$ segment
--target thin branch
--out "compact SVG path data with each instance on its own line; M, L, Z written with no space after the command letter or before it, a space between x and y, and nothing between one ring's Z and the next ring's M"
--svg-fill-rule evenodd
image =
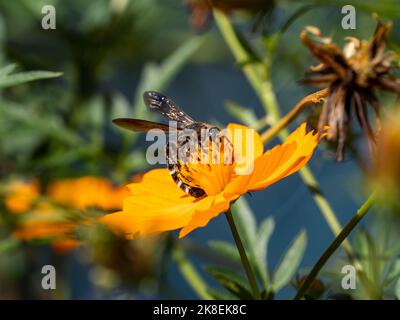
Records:
M225 214L238 250L241 258L242 263L246 273L254 297L259 300L261 299L261 295L258 287L256 279L250 264L245 250L239 234L236 227L233 216L230 210Z
M375 196L373 193L364 203L357 212L339 234L325 251L314 266L309 274L298 290L298 291L294 299L297 300L301 299L307 291L317 276L319 272L323 267L332 255L338 248L365 215L374 203Z
M328 93L328 89L326 88L311 94L305 97L286 115L282 118L277 121L274 125L261 135L261 138L264 143L266 143L276 136L280 131L288 126L308 105L313 104L320 103L322 99L326 97Z

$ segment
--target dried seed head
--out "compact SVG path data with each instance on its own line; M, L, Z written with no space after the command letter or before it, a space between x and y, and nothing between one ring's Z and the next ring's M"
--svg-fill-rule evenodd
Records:
M323 37L318 28L308 26L299 36L315 57L320 61L319 65L311 67L306 77L301 82L329 88L329 93L321 112L318 126L321 131L328 124L328 139L337 141L338 145L337 152L337 157L339 161L343 160L343 151L352 115L356 116L367 138L370 151L373 156L375 150L375 133L368 119L368 106L372 107L379 120L380 114L380 105L374 93L376 89L391 91L400 94L400 82L392 73L392 63L395 58L394 52L385 52L385 41L391 28L391 23L378 23L374 36L370 41L362 41L353 37L346 38L345 44L342 49L332 42L331 38Z

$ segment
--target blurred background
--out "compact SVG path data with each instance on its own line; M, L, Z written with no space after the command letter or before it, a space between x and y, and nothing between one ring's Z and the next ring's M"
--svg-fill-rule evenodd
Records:
M169 96L194 118L222 125L232 122L251 122L264 116L264 110L221 36L205 1L157 0L102 0L92 1L22 0L0 1L0 115L0 299L13 299L105 299L198 298L185 281L171 251L178 241L176 232L153 239L130 241L119 239L99 225L85 231L77 222L117 210L125 191L122 187L136 174L147 170L144 135L126 132L112 125L111 120L117 116L155 120L157 116L148 113L141 99L143 90L157 90ZM225 9L242 35L256 47L260 39L271 40L278 32L281 38L275 49L271 72L272 82L283 114L287 112L303 97L316 89L298 83L308 68L318 63L298 37L305 25L314 25L341 45L347 35L369 40L377 24L373 13L394 23L387 46L400 53L400 1L352 1L357 10L357 29L344 31L341 27L343 1L248 1L255 6L238 10L228 4ZM258 223L270 216L276 225L268 245L268 267L275 270L293 240L303 234L304 254L294 275L300 276L312 266L334 237L298 174L252 196L249 205ZM366 145L355 127L343 164L335 161L335 149L323 143L310 162L310 166L342 224L346 223L365 199L368 189ZM393 209L375 209L353 238L355 249L368 254L365 262L372 270L371 281L379 293L378 298L395 297L397 280L400 273L398 225L395 216L377 212ZM209 247L211 240L233 242L224 217L220 215L205 228L197 230L179 243L193 264L211 286L218 287L218 282L204 269L205 265L225 265L240 273L241 265L222 256ZM344 254L340 252L330 262L322 280L330 295L348 294L340 291L341 266L346 263ZM57 271L57 289L45 291L40 287L42 265L53 264ZM43 5L53 5L56 11L56 29L44 30L41 25ZM276 298L292 298L295 285L289 278L276 294ZM303 114L290 128L314 116L311 110ZM383 94L382 102L394 105L395 97ZM372 298L360 290L353 298Z

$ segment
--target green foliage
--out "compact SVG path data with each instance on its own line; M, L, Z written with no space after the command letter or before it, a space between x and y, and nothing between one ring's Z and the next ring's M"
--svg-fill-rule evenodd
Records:
M255 217L251 209L246 200L242 197L233 205L231 209L234 216L236 225L244 245L252 267L259 281L264 286L264 297L267 298L271 297L277 292L288 284L295 274L305 252L307 241L306 233L303 229L295 238L287 250L283 255L279 264L274 273L270 274L268 263L268 243L273 233L275 224L272 217L266 218L257 229ZM210 247L220 255L226 257L235 262L239 261L240 257L237 251L233 245L229 243L221 241L213 241L209 243ZM223 286L227 288L229 280L237 285L238 278L236 273L232 274L224 269ZM244 294L238 289L235 291L229 288L230 292L240 298L239 293ZM216 276L212 273L215 278Z
M256 264L258 267L258 272L261 279L265 287L268 288L270 284L268 269L268 254L267 256L268 248L268 244L271 237L273 233L275 225L273 218L269 217L264 220L260 225L257 236L258 240L255 245L255 250L254 248L255 254Z
M225 105L228 112L242 123L250 127L254 127L258 121L257 117L252 109L244 107L232 101L228 101Z
M400 255L399 234L391 231L398 227L396 224L391 226L387 216L377 216L372 220L374 223L370 225L368 229L360 230L356 231L352 240L354 252L355 261L349 260L342 261L339 265L339 269L345 264L355 265L357 263L359 266L357 270L357 285L356 290L352 290L351 295L353 299L391 299L395 298L398 291L398 283L400 280ZM326 275L333 279L333 283L340 283L341 277L336 272L332 272ZM332 286L333 296L337 293L349 293L337 286Z
M305 231L303 230L296 236L293 242L286 252L274 274L272 284L272 289L275 293L277 291L289 283L289 282L294 275L300 263L306 248L307 239Z
M222 256L227 258L235 262L240 262L240 256L237 250L236 246L233 245L227 242L221 241L217 241L213 240L215 241L209 241L208 244L213 250Z
M61 76L63 74L58 72L41 71L19 72L21 73L10 74L13 70L15 65L12 64L5 67L0 70L0 88L5 88L21 84L28 82L37 80L53 78Z
M215 278L217 282L218 282L232 294L238 298L243 299L253 299L253 297L248 284L245 278L238 274L228 269L219 267L207 267L206 271Z

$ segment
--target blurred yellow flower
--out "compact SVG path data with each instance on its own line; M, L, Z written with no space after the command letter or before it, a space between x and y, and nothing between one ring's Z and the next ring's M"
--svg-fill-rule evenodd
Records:
M6 188L5 196L4 200L6 208L13 213L22 213L28 211L32 206L35 201L36 201L40 194L38 181L33 180L31 181L14 181L9 184Z
M205 191L205 196L197 198L188 195L178 187L171 177L167 169L155 169L146 173L138 180L128 185L131 195L124 200L122 211L106 215L100 220L116 231L124 234L131 239L135 234L144 235L157 233L182 228L178 237L183 237L197 228L206 226L211 219L228 210L233 201L250 191L263 189L301 169L309 160L319 140L318 135L311 133L306 133L306 126L304 122L298 129L291 134L283 144L277 146L263 154L263 146L260 136L255 131L244 126L232 124L228 126L227 130L241 130L242 139L232 139L233 151L235 160L232 164L221 163L217 164L199 163L188 163L185 175L189 181ZM238 168L242 172L243 166L237 162L236 152L243 149L242 143L250 143L246 138L248 129L253 131L254 147L253 169L251 173L238 175Z
M35 240L49 240L53 248L58 252L66 252L79 246L79 241L73 239L73 231L77 224L67 214L48 202L44 201L40 201L30 212L23 215L18 221L15 229L12 234L12 236L18 239L26 241Z
M114 187L110 181L104 178L88 176L75 179L66 179L54 182L49 185L47 189L47 195L59 204L84 210L90 207L94 207L105 210L116 209L121 208L122 204L123 198L129 195L128 190L124 187Z
M84 221L71 218L78 218L68 211L68 208L74 208L84 210L90 207L95 207L99 209L106 210L117 209L122 207L122 199L129 194L128 190L123 187L114 187L110 181L104 178L86 176L75 179L66 179L52 182L48 185L46 194L41 195L39 190L40 188L39 183L36 179L30 182L14 181L6 188L5 200L5 204L8 210L13 213L25 213L17 221L15 229L12 235L16 238L27 241L34 240L49 240L54 250L61 253L66 252L79 246L80 242L74 238L74 229ZM39 200L39 196L44 198Z

